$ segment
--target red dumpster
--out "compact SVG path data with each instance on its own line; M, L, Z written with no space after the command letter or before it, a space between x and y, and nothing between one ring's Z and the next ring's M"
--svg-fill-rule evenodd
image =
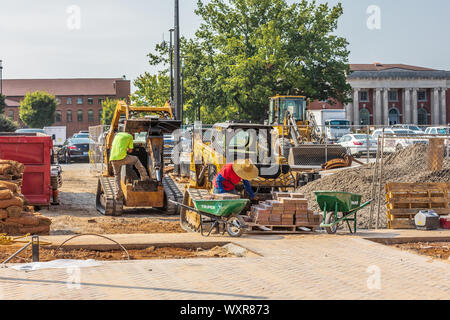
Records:
M0 159L17 161L25 165L25 171L23 177L22 192L30 204L30 205L49 206L52 191L50 178L51 172L51 151L53 147L52 137L48 136L28 134L27 135L7 134L0 134Z

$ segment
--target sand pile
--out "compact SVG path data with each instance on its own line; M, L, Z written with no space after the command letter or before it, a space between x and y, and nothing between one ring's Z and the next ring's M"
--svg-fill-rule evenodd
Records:
M380 225L383 229L387 227L386 203L384 199L384 184L391 182L402 182L406 183L423 182L446 182L450 181L450 160L448 157L444 163L444 169L436 172L432 172L427 169L427 145L414 145L396 153L387 156L384 161L384 172L382 181L383 191L381 205ZM314 191L339 191L355 193L363 195L363 202L367 201L371 199L374 168L374 164L369 164L358 168L348 169L312 182L297 191L304 193L309 202L309 207L316 211L320 211L315 198ZM358 224L359 228L367 228L369 219L369 206L358 213Z
M5 233L9 235L42 234L49 234L51 220L34 212L34 208L27 205L27 201L21 193L22 180L24 169L24 165L16 161L0 160L0 233Z

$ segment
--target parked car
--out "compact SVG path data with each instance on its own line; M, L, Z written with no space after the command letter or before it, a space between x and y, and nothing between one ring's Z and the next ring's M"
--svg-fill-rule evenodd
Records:
M86 138L71 138L66 141L62 147L58 152L58 161L62 162L69 163L73 160L77 159L78 160L89 160L89 146L92 141Z
M446 127L430 127L425 130L425 134L434 135L446 135L450 134L450 128Z
M40 133L46 135L48 134L44 131L44 129L27 128L25 129L18 129L14 132L17 133Z
M377 141L373 139L369 136L369 147L367 144L368 134L348 134L339 139L337 143L349 150L350 154L356 156L360 156L369 152L369 154L377 154Z
M427 139L419 139L421 138L415 139L409 137L413 136L418 134L415 131L406 129L394 129L386 128L383 133L387 134L384 140L384 153L391 153L399 151L411 145L416 144L427 144ZM372 138L377 141L380 135L381 136L383 132L383 129L378 129L372 134Z
M413 131L417 134L424 134L424 130L423 130L419 127L415 125L398 124L393 126L393 129L405 129Z

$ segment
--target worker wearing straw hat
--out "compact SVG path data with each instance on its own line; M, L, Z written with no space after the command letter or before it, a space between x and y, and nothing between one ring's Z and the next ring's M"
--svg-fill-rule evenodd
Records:
M251 199L255 199L255 195L251 186L249 180L253 180L259 176L259 171L257 167L249 160L241 161L243 160L238 160L233 163L227 164L221 169L217 176L214 180L214 193L217 194L229 193L233 193L237 194L235 187L242 181L246 192L247 192Z

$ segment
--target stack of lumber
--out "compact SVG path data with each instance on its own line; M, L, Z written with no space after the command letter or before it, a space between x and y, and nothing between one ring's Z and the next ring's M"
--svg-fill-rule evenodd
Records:
M414 218L417 213L422 210L432 210L441 216L450 215L450 183L446 182L444 183L386 183L387 216L388 220L388 227L391 229L415 229L415 223Z
M321 216L318 214L314 214L313 211L308 209L308 202L302 194L294 193L274 193L273 200L262 201L258 205L252 206L250 213L250 218L256 225L267 226L299 227L318 228L321 221Z
M13 236L31 234L49 234L51 222L51 220L35 212L33 207L27 205L26 199L21 193L22 180L24 169L24 165L16 161L4 160L0 160L0 233L5 233Z

